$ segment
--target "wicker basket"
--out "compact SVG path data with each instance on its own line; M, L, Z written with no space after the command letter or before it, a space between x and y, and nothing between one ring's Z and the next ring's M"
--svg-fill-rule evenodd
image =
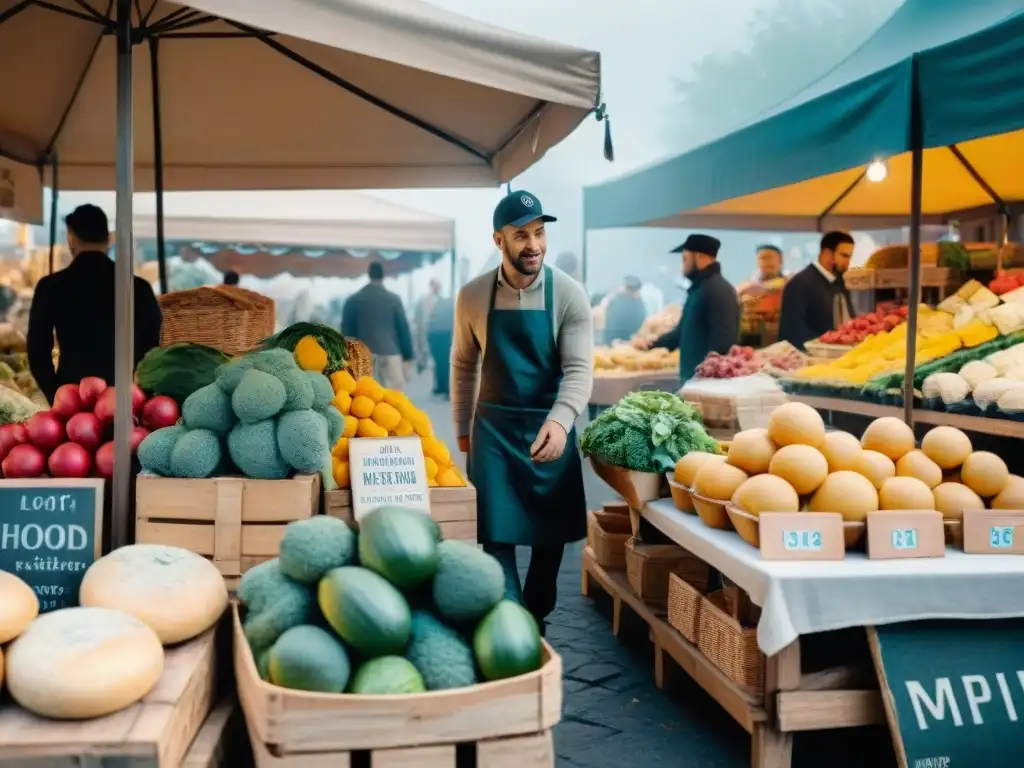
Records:
M368 347L361 340L346 338L345 342L346 352L346 368L354 378L372 375L372 355Z
M668 623L677 630L692 644L698 645L700 607L707 588L706 582L698 587L690 583L677 574L671 572L669 576L668 597Z
M588 546L593 551L596 562L604 569L621 571L626 567L625 554L625 544L632 534L630 519L628 515L600 511L588 513Z
M697 641L700 651L728 677L759 700L763 700L765 680L765 657L758 647L756 626L761 611L750 603L749 598L736 587L727 587L704 596L699 612Z
M214 286L174 292L162 295L158 299L162 313L161 346L184 342L204 344L218 349L229 355L237 355L249 351L263 339L273 334L275 327L275 302L260 294L233 286Z
M638 598L650 605L664 607L668 602L669 578L670 573L677 573L685 580L698 585L705 589L709 578L709 566L682 547L674 544L646 544L631 537L625 544L625 560L628 581Z

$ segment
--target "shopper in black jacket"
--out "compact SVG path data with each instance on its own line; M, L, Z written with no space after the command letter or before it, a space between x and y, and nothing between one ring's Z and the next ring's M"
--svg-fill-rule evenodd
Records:
M845 232L834 231L826 234L821 239L819 256L814 262L789 279L782 293L779 339L787 341L802 350L805 343L814 339L829 331L836 330L851 317L851 301L843 277L849 266L854 248L853 238Z
M100 377L110 385L114 384L114 342L115 264L108 255L109 233L107 217L101 209L92 205L82 205L65 218L68 241L73 260L67 268L41 279L35 289L30 309L27 345L30 369L41 391L51 403L58 387L67 383L77 383L86 376ZM137 275L134 279L134 367L149 350L159 345L162 317L151 285ZM52 357L55 334L59 349L59 361L55 370Z
M671 252L683 254L683 274L691 283L680 321L676 327L649 345L639 340L634 344L641 348L662 347L671 351L678 348L680 352L679 372L681 381L690 380L698 366L711 351L726 354L730 347L737 343L739 331L739 305L736 290L722 275L717 256L721 243L717 238L701 234L689 235L685 243Z

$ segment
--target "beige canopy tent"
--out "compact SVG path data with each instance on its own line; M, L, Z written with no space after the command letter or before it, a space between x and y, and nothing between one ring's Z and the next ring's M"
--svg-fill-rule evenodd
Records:
M191 0L186 4L147 0L0 0L0 151L0 156L48 170L52 188L117 189L116 253L132 254L132 194L136 185L157 191L159 201L164 189L285 189L495 185L524 171L593 112L601 120L599 54L538 40L467 19L417 0ZM126 543L129 527L133 300L131 259L122 258L116 271L115 342L117 400L112 545Z

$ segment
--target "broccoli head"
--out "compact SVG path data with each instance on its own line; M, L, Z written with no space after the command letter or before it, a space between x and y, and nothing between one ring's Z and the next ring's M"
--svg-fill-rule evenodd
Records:
M654 447L649 436L643 431L613 418L595 420L585 430L581 445L584 455L593 455L605 463L641 472L659 472L660 468L653 458Z

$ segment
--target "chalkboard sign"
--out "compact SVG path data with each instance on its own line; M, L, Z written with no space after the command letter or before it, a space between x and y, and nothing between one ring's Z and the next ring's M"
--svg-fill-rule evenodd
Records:
M79 587L86 570L101 555L104 485L103 479L0 480L0 569L16 575L33 588L39 598L41 612L78 605Z
M1024 751L1024 654L1024 619L982 621L922 621L869 628L868 633L887 716L901 768L1020 768Z

